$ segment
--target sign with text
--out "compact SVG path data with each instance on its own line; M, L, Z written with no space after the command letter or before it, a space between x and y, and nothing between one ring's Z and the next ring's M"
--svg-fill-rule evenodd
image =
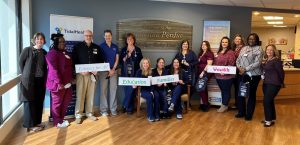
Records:
M231 74L236 74L236 67L234 66L216 66L210 65L209 67L208 65L207 72L210 73L216 73Z
M75 65L75 69L76 73L86 72L101 71L109 71L110 69L109 63L96 63L92 64L81 64Z
M118 85L125 86L150 86L150 78L142 78L126 77L119 77Z
M158 84L169 83L174 82L178 82L179 80L179 76L178 74L176 75L168 75L164 76L152 77L151 80L152 85Z

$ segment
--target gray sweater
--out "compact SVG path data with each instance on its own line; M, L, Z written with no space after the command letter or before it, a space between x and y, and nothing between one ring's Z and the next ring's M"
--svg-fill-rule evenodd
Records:
M262 73L262 69L261 64L263 56L263 51L260 46L246 46L242 48L238 57L236 61L236 66L239 67L245 68L247 74L253 76L261 75Z

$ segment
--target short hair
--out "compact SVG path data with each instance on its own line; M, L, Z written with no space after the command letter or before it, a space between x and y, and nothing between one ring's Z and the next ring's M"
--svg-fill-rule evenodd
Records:
M225 36L221 39L219 48L218 53L220 53L223 49L222 44L222 40L227 39L228 41L228 46L225 52L226 54L230 49L231 51L231 47L230 43L231 45L229 37Z
M236 37L240 37L241 38L241 42L242 46L246 46L245 45L244 37L240 34L236 34L233 39L232 44L232 49L235 50L237 46L236 45L234 41Z
M134 34L132 33L127 33L126 35L125 44L128 45L127 40L129 37L132 37L134 41L133 45L137 44L136 43L136 38Z
M274 44L270 44L266 46L265 49L264 53L264 57L266 60L268 56L267 55L266 50L267 52L267 47L269 47L269 46L273 48L273 56L279 59L280 57L279 52L275 45Z
M247 43L249 46L249 40L250 36L254 36L255 40L255 44L253 45L258 46L260 45L260 41L259 37L257 33L253 33L249 34L249 36L247 38Z
M39 32L35 33L31 41L32 44L35 45L37 45L35 43L35 39L39 37L42 37L44 40L44 44L46 44L46 41L45 36L42 32Z
M112 31L110 29L106 29L105 31L104 29L104 35L106 33L110 33L112 36Z

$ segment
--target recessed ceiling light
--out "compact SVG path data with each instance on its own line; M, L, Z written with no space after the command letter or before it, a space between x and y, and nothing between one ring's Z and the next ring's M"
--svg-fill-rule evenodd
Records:
M273 24L271 25L278 24L283 24L283 21L268 21L267 24Z
M298 15L297 13L296 15L293 16L297 18L300 17L299 13Z
M260 13L256 11L254 11L253 14L255 15L259 15Z
M285 25L273 25L273 27L280 27L278 28L288 27Z
M264 16L262 17L266 20L283 20L283 17L277 16Z

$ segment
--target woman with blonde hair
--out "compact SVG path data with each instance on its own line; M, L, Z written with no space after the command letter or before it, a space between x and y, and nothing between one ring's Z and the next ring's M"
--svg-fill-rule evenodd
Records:
M161 120L160 119L159 114L159 98L157 94L154 90L154 87L152 86L142 86L141 89L141 97L145 98L146 99L147 107L147 117L148 121L152 122ZM136 76L136 77L141 78L147 78L152 76L152 71L151 66L150 59L146 58L143 58L140 62L140 69L137 71ZM137 86L133 86L134 89Z
M263 71L262 80L263 78L263 89L264 97L263 104L264 106L265 120L261 122L264 123L264 127L269 127L275 124L276 116L276 112L275 108L274 99L277 95L280 89L280 88L284 86L284 73L282 63L279 57L279 55L278 50L277 50L275 45L267 45L265 50L264 59L262 63Z

